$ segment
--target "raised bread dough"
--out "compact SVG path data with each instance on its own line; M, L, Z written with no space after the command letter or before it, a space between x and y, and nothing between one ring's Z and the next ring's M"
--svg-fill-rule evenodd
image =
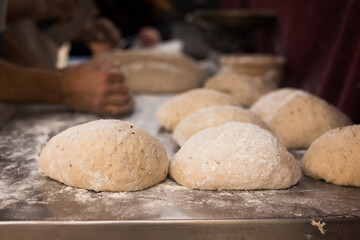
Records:
M271 92L261 97L251 108L251 110L260 116L268 125L270 129L287 148L308 148L312 142L322 134L334 128L347 125L352 124L351 120L344 114L336 108L323 100L313 95L301 90L291 89L286 88Z
M240 107L230 106L213 106L211 107L203 108L196 111L192 113L182 120L176 127L173 133L173 139L181 146L186 142L188 138L200 131L207 128L212 127L216 127L224 124L228 122L237 122L252 123L261 127L268 130L268 126L263 122L261 118L249 110L244 109Z
M223 105L239 105L238 101L230 96L226 94L214 90L208 89L194 89L181 94L175 96L169 100L165 102L159 107L157 111L156 116L160 124L165 128L169 130L173 130L179 122L191 113L201 108L210 106Z
M237 99L244 106L251 106L258 98L267 93L279 87L276 81L271 80L272 72L270 71L267 75L263 76L256 76L241 74L234 73L230 72L226 73L221 73L211 78L206 82L205 87L227 93Z
M170 174L178 183L189 188L210 190L223 189L242 189L246 190L251 189L278 189L287 188L297 183L301 177L301 173L299 165L295 159L279 141L270 132L252 124L236 122L230 122L218 127L208 128L192 136L188 140L173 157L170 164Z
M97 56L94 60L116 60L120 62L120 68L125 74L130 90L137 92L150 92L154 93L171 92L180 92L199 87L205 81L206 77L205 73L201 70L193 60L182 54L177 54L165 52L149 50L134 50L130 51L117 51Z
M353 125L350 126L334 129L322 135L312 143L302 160L302 168L305 174L316 179L323 179L327 182L333 183L338 185L355 186L360 187L360 125Z
M154 137L150 133L131 123L118 120L97 120L70 128L53 137L42 150L40 156L40 168L49 177L65 184L71 186L98 191L131 191L140 190L155 185L166 178L169 164L166 151L161 143Z

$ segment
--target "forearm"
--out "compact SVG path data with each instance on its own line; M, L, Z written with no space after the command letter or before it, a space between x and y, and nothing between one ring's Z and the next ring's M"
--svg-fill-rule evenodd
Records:
M42 68L46 68L46 66L30 51L18 42L18 41L12 34L8 32L4 32L3 37L2 50L2 54L3 58L11 62L22 66L29 67Z
M54 71L37 69L35 70L14 65L13 65L2 60L0 60L0 101L4 102L21 103L43 103L60 104L63 102L60 84L60 74Z

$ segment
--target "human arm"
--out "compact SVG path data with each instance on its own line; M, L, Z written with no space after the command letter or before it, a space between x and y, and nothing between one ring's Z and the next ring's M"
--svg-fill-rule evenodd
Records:
M105 18L94 19L90 20L85 24L84 28L80 31L75 40L80 41L87 43L92 52L95 53L105 52L117 47L120 47L121 37L121 32L109 19Z
M3 35L3 39L1 48L2 57L8 61L19 65L27 67L42 68L46 68L46 66L29 50L21 44L19 42L10 32L5 31Z
M64 104L74 109L103 114L118 114L130 112L134 105L134 101L125 84L123 75L118 73L111 73L107 71L101 70L109 65L108 63L90 64L85 64L65 70L61 72L21 67L0 60L0 101L12 103L37 103Z

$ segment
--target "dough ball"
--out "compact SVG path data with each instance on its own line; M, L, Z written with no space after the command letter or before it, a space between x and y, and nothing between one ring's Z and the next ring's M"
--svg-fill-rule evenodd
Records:
M159 122L164 128L169 130L173 130L179 122L191 113L201 108L212 106L221 105L239 105L238 101L230 96L214 90L206 89L194 89L178 95L165 102L159 107L157 111L156 116Z
M118 120L97 120L70 128L53 137L42 150L40 156L40 168L49 177L70 186L99 191L131 191L140 190L155 185L166 178L169 164L166 151L161 143L154 137L150 133L131 123Z
M205 81L206 77L205 73L200 69L194 61L185 55L151 50L133 50L131 51L118 51L105 54L98 56L95 60L115 60L120 62L120 69L125 75L130 89L135 92L149 92L153 93L174 92L180 92L199 87Z
M271 79L272 73L270 72L265 76L254 76L242 74L233 73L221 73L211 78L206 82L205 87L227 93L235 98L244 106L250 106L260 97L266 93L270 92L278 87L278 85L275 81Z
M208 128L192 136L188 140L173 157L170 164L170 174L178 183L189 188L210 190L223 189L242 189L246 190L251 189L278 189L287 188L297 183L301 177L301 173L299 165L295 159L279 141L270 132L250 123L230 122L218 127Z
M268 93L259 99L251 108L251 110L261 117L268 125L270 129L287 148L308 148L313 141L325 132L338 127L352 124L351 120L344 114L333 106L321 99L313 95L301 90L289 89L285 88Z
M305 174L316 179L323 179L327 182L333 183L338 185L355 186L360 187L360 125L353 125L350 126L334 129L322 135L312 143L302 160L302 168Z
M261 127L268 130L268 126L263 122L261 118L249 110L244 109L240 107L230 106L213 106L211 107L203 108L196 111L192 113L182 120L176 127L173 133L173 139L181 146L193 135L202 130L211 127L216 127L224 124L228 122L237 122L252 123Z

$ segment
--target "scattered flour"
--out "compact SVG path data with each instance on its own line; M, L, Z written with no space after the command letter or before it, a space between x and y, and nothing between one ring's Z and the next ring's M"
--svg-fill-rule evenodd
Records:
M359 201L359 194L354 194L358 189L341 187L306 178L294 187L286 190L248 191L204 191L188 189L169 179L153 187L142 191L130 192L96 192L70 187L52 180L42 175L38 167L39 154L45 143L53 136L68 127L97 119L95 115L57 111L38 115L30 114L18 117L4 126L0 132L0 220L112 220L121 219L125 220L156 219L192 219L271 218L307 218L315 216L360 216ZM171 134L160 129L154 117L154 108L151 104L162 104L155 97L150 96L137 99L138 105L133 116L124 118L124 120L130 120L153 133L164 143L170 157L178 150L175 143L171 140ZM169 96L163 96L162 101L166 100Z

